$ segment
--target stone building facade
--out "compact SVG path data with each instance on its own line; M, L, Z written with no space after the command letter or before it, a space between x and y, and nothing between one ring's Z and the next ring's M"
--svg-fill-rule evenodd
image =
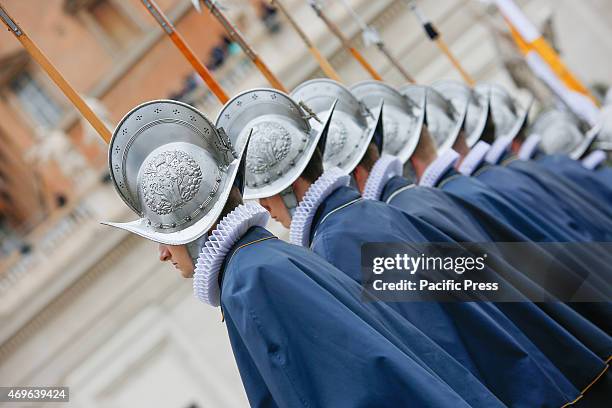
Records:
M167 98L182 88L187 77L193 73L191 67L167 39L139 0L10 0L2 3L80 94L103 108L110 126L134 105L152 98ZM105 168L105 149L90 129L84 129L83 122L69 102L30 58L10 33L2 29L0 36L0 151L1 158L0 211L3 227L19 235L31 231L42 220L52 215L57 208L77 199L82 182L81 166L99 173ZM197 15L189 1L158 0L158 4L172 19L199 57L205 60L210 50L220 38L221 28L209 14ZM59 132L49 137L55 129ZM62 136L68 140L63 144Z

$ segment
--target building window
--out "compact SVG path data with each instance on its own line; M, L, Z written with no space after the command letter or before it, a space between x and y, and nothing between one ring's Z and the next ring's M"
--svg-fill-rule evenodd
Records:
M96 0L91 2L83 11L82 15L85 21L90 27L94 33L100 37L99 39L105 43L107 47L117 50L123 50L141 33L141 29L131 17L125 12L124 8L120 6L112 0Z
M32 119L40 125L50 128L56 127L62 118L64 113L62 108L40 85L31 75L29 72L25 71L15 77L10 83L10 88L17 98L21 106L29 115Z

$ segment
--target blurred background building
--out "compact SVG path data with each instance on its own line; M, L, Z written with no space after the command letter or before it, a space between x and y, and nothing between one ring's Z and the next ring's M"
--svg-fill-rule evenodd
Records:
M182 280L169 266L158 263L155 244L98 224L100 220L127 220L134 217L119 199L108 182L105 145L10 34L0 31L0 385L69 385L74 407L241 407L247 405L219 311L198 303L192 295L191 282ZM1 0L5 6L111 129L131 107L150 99L171 98L193 104L213 118L221 107L138 0ZM498 81L510 88L522 99L530 92L537 96L540 108L554 104L550 91L529 72L509 38L503 20L485 0L419 0L419 4L437 26L464 67L478 81ZM521 8L544 32L576 75L597 92L606 92L612 73L612 5L606 0L520 0ZM265 0L226 0L222 2L229 16L289 90L306 79L323 75L295 33ZM196 53L231 94L267 83L206 10L199 15L188 0L157 0ZM351 0L358 12L379 31L390 49L417 81L428 84L439 78L460 78L443 55L427 39L403 0ZM287 7L348 84L369 78L316 17L305 0L283 0ZM364 47L357 26L337 0L323 1L328 13L390 84L402 85L402 78L373 47Z

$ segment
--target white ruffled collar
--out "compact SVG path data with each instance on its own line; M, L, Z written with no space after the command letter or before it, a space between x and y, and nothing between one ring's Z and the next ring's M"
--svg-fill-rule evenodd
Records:
M489 144L483 141L479 141L470 151L465 157L458 170L462 174L467 176L471 176L484 160L486 155L491 147Z
M250 202L238 206L220 221L203 246L196 262L193 280L193 288L195 296L203 302L214 307L220 306L220 288L218 282L219 272L227 254L238 240L253 226L265 226L268 221L270 214L260 205L254 202Z
M375 163L366 182L362 196L364 199L379 200L385 185L392 178L396 176L402 175L403 167L401 160L392 155L387 154L383 154Z
M531 160L537 151L542 140L541 136L535 133L528 136L527 138L522 144L517 155L519 159L524 161Z
M340 187L349 185L350 177L338 168L333 168L323 173L309 188L298 205L293 215L290 227L290 242L295 245L306 247L309 245L310 229L316 212L321 203L333 192Z
M485 157L486 162L492 165L496 165L500 163L505 153L509 151L512 143L513 139L512 137L505 136L499 138L494 141L489 151Z
M583 159L581 163L586 169L590 170L594 170L602 164L606 160L607 156L605 152L601 150L595 150Z
M449 149L443 153L426 168L419 182L419 186L430 187L435 187L443 176L452 168L453 168L461 156L455 150Z

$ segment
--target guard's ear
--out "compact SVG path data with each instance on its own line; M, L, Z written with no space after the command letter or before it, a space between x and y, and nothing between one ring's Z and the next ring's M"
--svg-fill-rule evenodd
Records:
M337 98L330 108L328 116L322 129L320 133L319 139L317 143L317 147L321 153L321 157L324 157L325 149L327 141L327 138L331 124L332 119L335 108L338 102Z
M375 118L375 129L372 138L371 142L375 144L378 149L379 154L383 154L384 138L383 117L384 101L385 100L381 100L381 103L377 112L377 116Z
M244 190L246 185L246 163L248 150L253 130L251 129L248 136L243 149L241 153L240 160L236 176L233 183L233 186L237 187L242 195L244 194Z

